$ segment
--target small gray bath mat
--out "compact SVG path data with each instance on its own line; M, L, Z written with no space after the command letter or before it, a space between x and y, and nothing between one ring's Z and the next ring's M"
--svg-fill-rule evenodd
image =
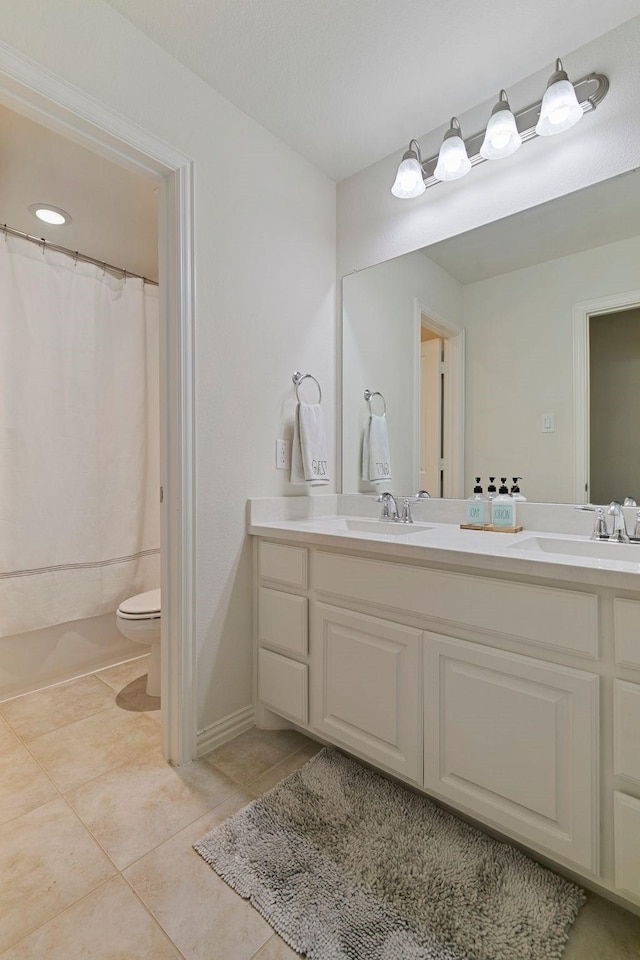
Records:
M293 949L313 960L556 960L561 957L570 928L585 898L582 890L534 862L512 846L501 843L416 794L332 750L323 750L309 763L201 839L194 848L232 888L251 903Z

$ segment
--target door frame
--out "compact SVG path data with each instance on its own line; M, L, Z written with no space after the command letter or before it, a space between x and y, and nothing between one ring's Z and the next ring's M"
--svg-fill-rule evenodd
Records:
M621 312L640 307L640 290L633 290L618 294L612 294L601 298L575 303L573 307L573 337L574 437L575 500L577 504L585 503L589 486L590 442L589 406L590 402L589 381L589 317L615 312Z
M197 722L196 714L194 589L195 577L194 296L193 161L186 155L7 45L0 42L0 102L11 109L51 129L133 172L154 177L159 183L160 374L160 474L164 495L161 516L162 664L162 747L165 758L174 765L186 764L196 756Z
M448 467L445 471L442 494L443 498L464 498L465 388L465 330L442 316L418 298L414 298L414 341L419 343L423 314L429 318L428 328L442 337L445 343L445 361L448 365L449 376L445 378L443 429L443 454ZM419 456L421 432L421 391L420 350L416 349L415 375L414 410L418 411L414 431L414 450L419 452L414 457L414 475L419 476Z

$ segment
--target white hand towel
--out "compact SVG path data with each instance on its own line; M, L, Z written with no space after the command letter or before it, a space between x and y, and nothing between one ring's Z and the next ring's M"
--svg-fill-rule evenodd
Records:
M371 414L364 431L362 463L362 479L373 484L391 480L389 445L386 416Z
M320 404L299 403L295 411L291 471L291 483L306 483L313 485L327 484L330 480L326 450L326 439L323 413Z

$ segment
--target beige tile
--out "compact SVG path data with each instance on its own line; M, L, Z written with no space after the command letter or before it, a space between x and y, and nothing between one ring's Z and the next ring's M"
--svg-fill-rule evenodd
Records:
M594 894L589 894L587 903L583 906L571 931L568 944L563 955L563 960L638 960L640 956L640 918Z
M112 691L93 676L86 676L81 678L44 689L6 702L0 706L0 711L20 737L29 740L78 720L94 715L112 707L115 699Z
M192 848L192 844L246 803L251 797L241 792L186 828L127 869L124 875L167 932L187 960L249 960L273 934L272 929L253 908L230 888Z
M82 960L159 960L179 960L179 954L121 878L116 877L70 907L2 955L2 960Z
M114 868L64 800L58 798L0 827L0 950L7 948L111 877L114 872Z
M116 695L115 700L116 706L123 710L151 717L156 720L160 720L160 708L161 702L159 697L151 697L146 692L147 677L146 673L124 686Z
M16 735L11 729L7 722L0 715L0 757L5 750L12 749L19 743L18 737Z
M0 823L5 823L56 797L59 793L38 765L24 745L17 740L14 745L4 750L0 755Z
M269 790L282 780L296 771L306 763L322 748L321 744L310 741L303 749L285 759L248 785L248 789L257 796Z
M94 676L98 678L117 693L129 684L142 676L146 676L150 657L148 654L139 658L116 665L96 672Z
M160 756L147 761L123 765L67 794L67 799L120 870L232 795L238 788L233 780L199 760L180 768L173 768Z
M252 960L300 960L301 955L292 950L278 935L274 935L269 942L253 956Z
M299 750L309 742L308 738L294 730L278 731L264 731L254 728L209 753L203 759L219 768L245 786L254 781L272 767Z
M113 707L108 711L76 722L30 741L29 747L61 791L68 791L124 763L147 758L157 754L160 748L160 732L158 724L145 717Z

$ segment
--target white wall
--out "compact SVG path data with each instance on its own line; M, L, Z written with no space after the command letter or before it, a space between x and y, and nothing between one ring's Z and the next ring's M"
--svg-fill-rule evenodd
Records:
M398 151L341 183L338 188L338 276L344 275L430 244L637 167L640 130L640 100L637 95L637 65L640 46L640 18L636 18L573 53L558 51L571 78L577 79L594 71L606 73L612 88L601 106L564 137L540 138L529 143L508 160L477 166L463 180L437 185L417 199L404 201L391 197L390 188L405 146L399 145ZM509 88L511 106L516 110L540 100L554 64L550 64L533 76ZM469 136L485 128L494 99L460 116L464 135ZM442 116L442 127L420 138L424 157L436 155L450 117ZM420 136L420 130L406 130L406 144L411 136ZM526 36L515 41L526 44Z
M291 375L296 368L312 372L322 382L331 450L334 446L335 342L335 185L318 170L229 103L100 0L27 0L0 5L0 39L192 157L195 164L197 543L196 598L198 721L201 728L251 703L251 567L249 543L244 531L246 497L293 493L285 474L275 472L275 442L289 423L293 409Z
M415 492L418 481L418 464L419 448L416 443L419 408L418 395L419 373L416 360L419 347L419 333L415 325L414 302L417 297L434 314L459 327L462 323L462 286L420 250L374 268L345 277L343 283L343 492L375 492L375 487L360 480L362 434L369 410L363 396L364 389L379 390L386 399L392 475L391 483L375 485L381 490L390 489L407 495ZM379 397L373 400L375 413L381 410Z
M573 502L575 498L575 422L573 398L573 304L640 289L640 237L636 237L463 286L463 313L466 332L466 434L465 457L467 494L471 475L480 474L486 481L486 475L523 475L522 493L529 498L541 501ZM555 413L555 433L541 433L542 413Z

